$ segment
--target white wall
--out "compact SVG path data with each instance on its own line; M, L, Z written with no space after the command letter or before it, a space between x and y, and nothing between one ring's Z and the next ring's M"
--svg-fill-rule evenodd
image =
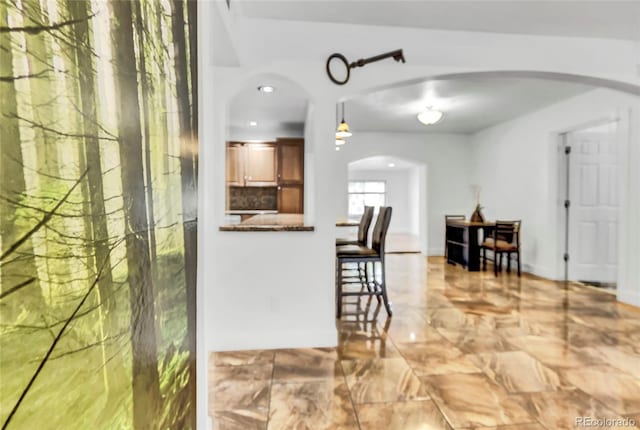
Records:
M297 138L304 137L304 131L300 128L282 126L266 129L262 127L258 128L250 128L230 127L227 136L227 141L246 141L253 140L274 141L278 138Z
M373 180L384 181L386 184L386 205L393 207L393 213L389 229L389 232L398 233L411 233L410 217L411 217L409 201L409 169L387 170L356 170L349 167L348 176L349 181L356 180Z
M354 133L339 153L340 164L333 167L334 172L344 171L344 176L336 173L334 183L337 189L346 190L348 163L373 156L388 156L402 159L424 165L418 171L420 191L412 190L412 195L419 194L417 201L421 208L418 223L420 232L421 251L429 255L443 255L444 247L444 215L450 213L466 213L470 215L473 210L473 199L470 178L470 155L469 136L460 134L375 133L361 132ZM342 213L347 213L346 193L341 202ZM407 197L410 191L406 190Z
M420 233L420 220L421 212L420 203L421 198L420 175L420 170L417 168L412 168L408 170L408 197L409 209L408 207L409 215L409 232L416 235Z
M638 109L638 98L609 90L597 89L561 102L538 111L487 129L472 136L471 147L473 151L472 164L472 181L482 186L481 202L485 216L489 219L522 219L522 257L525 270L544 277L559 279L563 278L563 211L562 206L564 195L560 193L559 164L564 156L561 152L559 134L599 121L614 118L628 121L630 108ZM628 250L620 254L621 264L624 259L635 259L634 268L639 258L637 251ZM637 147L640 141L625 132L625 147ZM622 298L630 284L621 278L619 288ZM621 247L627 247L628 234L622 233L621 238ZM637 199L640 189L636 184L635 192L628 193L632 199ZM640 284L636 282L632 288L637 292ZM629 169L636 170L639 163ZM627 231L630 223L627 219ZM628 275L635 279L635 275Z

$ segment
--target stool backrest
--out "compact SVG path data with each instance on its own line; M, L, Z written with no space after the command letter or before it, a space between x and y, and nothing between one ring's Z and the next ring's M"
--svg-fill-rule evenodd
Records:
M374 212L374 206L365 206L363 214L360 221L357 238L359 244L363 246L367 246L367 239L369 231L371 225Z
M387 232L390 224L392 209L391 207L380 207L373 233L372 242L372 248L376 253L382 257L384 256L384 251Z

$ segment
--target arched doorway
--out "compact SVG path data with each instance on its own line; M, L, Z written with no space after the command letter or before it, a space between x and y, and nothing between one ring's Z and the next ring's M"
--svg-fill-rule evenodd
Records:
M426 244L428 217L425 204L427 200L426 163L410 160L394 155L387 154L367 157L349 162L348 167L347 204L349 218L356 219L361 213L361 209L364 205L383 206L393 206L393 214L388 237L387 252L394 253L408 253L421 252L426 254L427 248Z

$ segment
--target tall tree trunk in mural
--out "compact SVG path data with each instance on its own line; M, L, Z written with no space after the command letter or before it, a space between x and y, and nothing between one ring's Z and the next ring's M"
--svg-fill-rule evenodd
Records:
M162 158L163 166L162 173L167 176L170 170L169 157L169 137L167 111L161 113L159 133L162 144ZM164 44L164 39L162 30L164 21L163 16L163 6L161 2L156 3L155 26L156 31L155 35L156 43ZM161 49L157 59L159 71L158 76L158 87L166 90L166 81L165 64L168 59L165 51ZM168 105L167 100L166 93L162 92L157 95L163 103L164 106Z
M118 128L123 197L126 225L125 233L126 237L128 280L130 292L133 394L133 427L138 430L155 428L161 405L157 364L157 354L153 289L149 253L147 216L145 206L145 199L140 197L145 195L142 152L142 136L133 31L132 6L129 1L115 1L110 2L113 12L112 29L116 92L116 101L119 115Z
M93 57L91 49L91 33L87 21L81 21L73 26L74 37L76 42L75 50L78 72L81 106L83 114L82 129L84 136L84 157L86 162L91 220L92 239L95 250L95 263L96 271L103 262L109 262L109 246L108 241L109 235L104 200L104 195L98 125L96 88ZM115 305L111 264L106 263L98 284L103 315L110 330L115 332L117 325L115 318ZM80 19L90 15L89 2L69 0L68 5L72 19Z
M3 252L20 240L17 224L17 205L6 200L19 200L26 196L26 186L23 169L24 165L18 115L17 94L14 80L8 79L14 75L13 70L12 42L10 33L4 32L0 34L0 79L0 88L1 92L0 101L0 157L2 164L0 171L0 232ZM44 301L38 284L36 263L30 238L14 253L4 261L1 261L0 293L4 293L11 289L32 279L31 285L26 286L31 290L31 294L21 299L2 303L3 319L10 321L19 309L16 303L28 308L34 305L39 305ZM8 26L8 11L5 4L0 3L0 26Z
M195 141L192 126L188 82L188 65L185 32L184 7L184 0L172 0L173 34L177 88L181 154L180 158L184 240L185 254L185 271L187 310L188 316L187 347L190 352L190 381L195 387L196 363L195 350L196 322L195 317L197 270L196 263L197 243L197 197L194 164L195 153L194 148ZM195 402L195 392L192 397L192 402Z
M51 106L51 99L55 97L55 92L51 82L53 78L50 73L53 66L49 64L51 57L50 47L46 44L48 38L38 34L25 34L26 50L31 54L27 57L30 73L42 77L32 81L31 101L33 112L33 119L39 124L47 126L55 123L55 111ZM53 176L57 175L58 157L55 137L51 136L43 128L35 128L34 130L37 147L38 170L42 173ZM30 18L30 24L45 26L48 21L43 11L40 1L28 1L23 3L26 15Z
M189 36L189 53L190 79L191 109L192 133L194 143L199 140L199 117L198 79L198 42L198 24L197 15L198 1L187 1L187 9ZM196 186L198 179L198 155L194 153L194 160L195 180Z
M145 30L143 22L142 7L140 1L134 2L135 12L135 25L137 32L138 64L140 88L140 96L142 103L143 126L144 138L144 152L147 212L149 228L149 238L151 259L152 263L157 261L156 250L155 220L153 202L153 187L151 169L150 124L150 113L149 104L150 96L146 64L144 39L145 35ZM154 274L154 281L156 277Z

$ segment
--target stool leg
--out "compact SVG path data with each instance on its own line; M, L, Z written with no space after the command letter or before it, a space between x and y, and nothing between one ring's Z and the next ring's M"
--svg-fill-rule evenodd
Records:
M499 255L495 249L493 253L494 255L494 275L496 278L498 273Z
M336 264L337 268L336 279L336 317L339 318L341 317L342 309L342 262L338 259Z
M510 273L511 273L511 254L509 251L507 254L507 272Z
M370 267L371 265L371 271L370 284L373 288L369 292L376 293L376 287L377 289L376 282L375 261L372 261ZM379 304L381 304L382 300L379 294L375 294L375 296ZM367 264L368 267L369 263L365 263Z
M380 261L381 267L381 285L380 283L381 291L384 303L388 316L392 316L392 311L391 306L389 302L387 293L386 289L386 285L385 266L384 261Z
M521 275L521 263L520 252L518 249L517 254L517 272L519 278Z

